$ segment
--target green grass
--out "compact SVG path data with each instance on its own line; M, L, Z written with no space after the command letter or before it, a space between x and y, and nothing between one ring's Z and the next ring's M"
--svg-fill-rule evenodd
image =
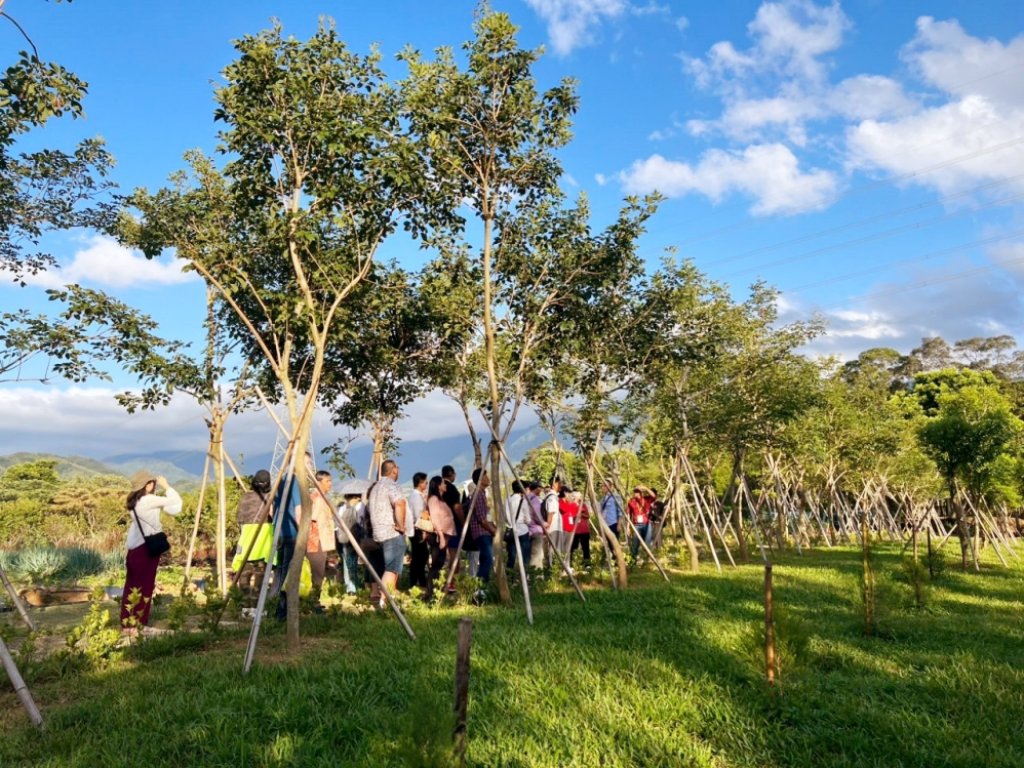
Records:
M588 589L586 605L565 588L536 596L534 627L527 627L522 609L411 607L408 614L419 640L411 644L393 619L373 614L317 617L303 621L304 652L287 655L282 630L271 622L262 636L253 673L241 677L245 636L228 633L216 638L190 634L147 640L109 670L29 681L48 723L44 734L32 731L12 692L0 693L0 766L192 765L213 766L386 766L447 764L450 738L455 639L459 616L474 618L468 764L483 766L1024 766L1024 565L1002 569L987 561L980 576L948 570L932 587L926 609L918 611L894 549L878 548L879 635L866 639L859 604L859 552L848 549L785 556L775 563L775 590L782 669L780 690L770 691L763 682L761 647L763 569L755 565L696 575L673 573L671 586L650 572L636 577L627 592Z

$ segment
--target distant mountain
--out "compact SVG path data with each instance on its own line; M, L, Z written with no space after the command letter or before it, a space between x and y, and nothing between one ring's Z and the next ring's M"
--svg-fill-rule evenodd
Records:
M52 460L57 462L56 471L61 478L68 479L74 477L88 477L109 474L121 474L121 472L103 462L90 458L78 456L65 457L46 453L37 453L19 452L0 457L0 472L13 465L44 460Z
M75 456L67 457L38 453L17 453L0 457L0 471L14 464L45 459L57 460L57 470L62 478L115 474L129 476L143 468L157 475L164 475L172 485L185 489L199 485L206 460L205 451L158 451L144 454L120 454L99 460ZM400 465L402 483L408 483L415 472L423 471L430 476L440 473L441 466L448 464L454 466L459 482L468 479L473 467L473 451L467 435L463 435L427 441L404 441L392 456ZM548 434L539 426L513 432L506 446L506 450L513 462L518 462L531 449L549 440ZM271 468L273 458L271 452L232 457L242 473L250 475L262 468ZM357 477L367 477L373 449L368 445L360 445L349 450L348 461Z

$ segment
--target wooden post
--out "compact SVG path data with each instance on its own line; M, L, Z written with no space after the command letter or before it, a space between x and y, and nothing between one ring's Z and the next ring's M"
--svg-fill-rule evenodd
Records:
M22 619L33 633L37 628L28 613L23 603L2 567L0 567L0 578L11 600L16 607Z
M18 696L29 715L32 722L36 727L42 729L44 725L42 717L7 647L2 638L0 638L0 659L13 686Z
M453 707L455 718L453 733L454 751L459 766L465 765L465 755L468 741L467 722L470 673L470 656L472 636L472 619L463 616L459 623L458 632L454 692L454 703Z
M194 550L198 534L203 503L209 475L211 446L208 451L204 465L203 476L201 483L193 529L189 544L184 572L183 587L188 587L193 559Z
M773 595L772 590L773 568L772 563L765 563L764 592L765 630L765 661L766 679L769 686L775 686L776 668L776 654L773 609Z

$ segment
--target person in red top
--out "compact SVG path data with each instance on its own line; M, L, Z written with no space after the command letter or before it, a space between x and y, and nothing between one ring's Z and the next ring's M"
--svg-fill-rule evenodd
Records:
M573 500L578 506L578 511L575 524L575 534L570 555L570 564L577 549L582 549L582 565L585 570L591 567L589 509L582 499L582 494L578 493L572 494Z
M559 555L565 560L569 555L569 544L574 532L578 513L578 504L573 501L571 488L563 485L559 491L558 502L559 517L562 531L559 546Z
M627 505L627 512L637 532L630 539L630 550L634 563L637 559L640 545L640 536L646 543L650 527L650 511L652 499L644 493L644 489L638 486L633 489L633 495Z

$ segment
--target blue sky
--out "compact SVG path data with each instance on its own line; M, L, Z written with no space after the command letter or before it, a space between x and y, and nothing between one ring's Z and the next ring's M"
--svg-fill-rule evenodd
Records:
M668 196L642 244L651 268L673 246L741 298L748 283L761 278L780 288L782 314L789 319L822 312L830 330L810 351L847 357L874 345L909 350L928 334L953 339L1009 332L1023 342L1024 233L1024 9L1019 2L883 2L877 0L704 3L693 0L509 0L493 4L521 26L521 43L548 49L536 71L543 87L574 76L582 99L573 142L562 153L566 192L590 195L596 228L610 222L624 195L659 190ZM358 52L377 42L393 77L404 74L392 56L407 43L427 53L439 45L457 46L470 35L474 2L391 0L375 2L212 2L140 3L123 0L55 5L37 0L9 0L3 8L30 33L44 59L57 59L90 83L85 120L55 124L29 138L31 144L69 146L78 138L101 135L119 162L113 178L124 188L159 186L194 146L211 152L216 144L212 93L222 68L234 58L230 40L266 28L275 15L295 37L309 36L321 14L333 17L343 38ZM203 447L202 416L183 401L161 413L129 418L114 406L109 393L130 384L117 378L114 385L1 385L0 397L8 448L99 455L144 447ZM203 287L171 261L147 262L92 233L68 233L52 242L62 266L29 288L0 285L4 307L42 307L42 287L70 280L105 289L157 317L168 336L198 336ZM436 395L416 405L399 430L409 440L456 434L464 428L457 410ZM238 443L274 440L265 415L248 414L237 425ZM7 61L24 45L13 25L0 24L0 51ZM424 256L398 239L386 251L411 266Z

